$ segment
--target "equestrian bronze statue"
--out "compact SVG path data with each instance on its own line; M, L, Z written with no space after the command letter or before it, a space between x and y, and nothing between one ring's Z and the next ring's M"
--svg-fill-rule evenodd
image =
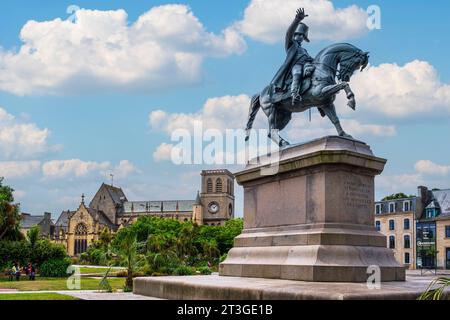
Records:
M249 139L252 126L259 109L262 109L268 118L270 132L269 137L281 147L289 146L288 142L279 136L278 132L284 129L292 118L292 113L303 112L315 107L319 110L322 117L327 116L336 128L340 137L353 138L343 130L336 112L334 102L338 93L343 89L346 93L349 107L355 110L356 106L355 96L348 83L356 69L364 70L369 63L369 53L361 50L350 44L345 43L333 44L319 52L315 59L311 58L308 53L302 46L303 41L309 42L309 27L302 22L306 16L303 9L298 9L295 19L289 28L286 35L286 47L287 57L285 62L279 70L270 84L259 94L252 98L247 126L247 140Z

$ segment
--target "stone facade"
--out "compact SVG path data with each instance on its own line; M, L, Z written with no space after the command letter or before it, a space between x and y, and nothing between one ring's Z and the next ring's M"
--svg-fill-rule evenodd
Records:
M431 190L423 186L419 186L417 196L401 199L380 201L375 203L375 225L387 238L387 247L394 245L393 249L397 260L406 266L410 269L425 268L429 268L450 269L450 190L441 190L437 189ZM410 244L410 248L405 248L405 244L409 241L404 237L408 237ZM409 230L406 226L405 220L409 220Z
M416 220L414 211L402 212L384 213L379 213L375 215L376 226L379 231L386 236L387 240L386 246L391 249L393 249L395 257L399 263L404 265L408 269L415 269L416 254L415 256L416 250L415 231L416 227L415 222ZM376 225L378 221L379 225Z
M197 198L193 200L151 201L129 201L121 188L105 184L101 185L89 205L85 205L84 196L78 209L74 211L63 211L55 224L55 232L54 241L65 246L69 255L76 256L86 251L91 243L98 240L99 234L106 228L114 233L121 228L133 223L140 217L149 216L186 221L193 221L200 225L222 225L227 221L234 218L234 176L227 170L206 170L201 172L202 180L202 191L198 193Z
M437 240L436 244L437 256L437 267L444 269L450 269L450 217L441 218L436 220L436 236Z

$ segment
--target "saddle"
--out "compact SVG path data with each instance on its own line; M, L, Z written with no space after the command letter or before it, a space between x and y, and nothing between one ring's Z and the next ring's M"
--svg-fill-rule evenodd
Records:
M276 88L272 84L270 89L272 103L277 103L287 99L291 98L291 94L290 89L292 82L292 77L286 84L285 89ZM303 78L302 85L300 95L302 95L311 88L312 82L311 77L314 72L316 67L312 64L309 63L304 65Z

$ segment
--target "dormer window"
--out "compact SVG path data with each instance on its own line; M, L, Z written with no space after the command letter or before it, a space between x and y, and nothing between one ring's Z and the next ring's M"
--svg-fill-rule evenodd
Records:
M411 211L411 201L404 201L403 204L403 210L404 212Z
M389 203L389 212L391 213L395 212L395 203Z
M381 214L381 210L382 212L381 208L381 204L376 204L375 209L376 209L375 212L377 214Z

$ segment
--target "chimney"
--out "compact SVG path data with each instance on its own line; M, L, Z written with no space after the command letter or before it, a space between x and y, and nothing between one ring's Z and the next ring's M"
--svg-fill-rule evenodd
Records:
M419 198L416 207L416 219L420 219L422 215L424 209L428 203L429 201L429 191L427 187L423 186L418 186L418 194L417 194Z
M45 212L44 215L44 219L47 220L51 220L51 213Z

